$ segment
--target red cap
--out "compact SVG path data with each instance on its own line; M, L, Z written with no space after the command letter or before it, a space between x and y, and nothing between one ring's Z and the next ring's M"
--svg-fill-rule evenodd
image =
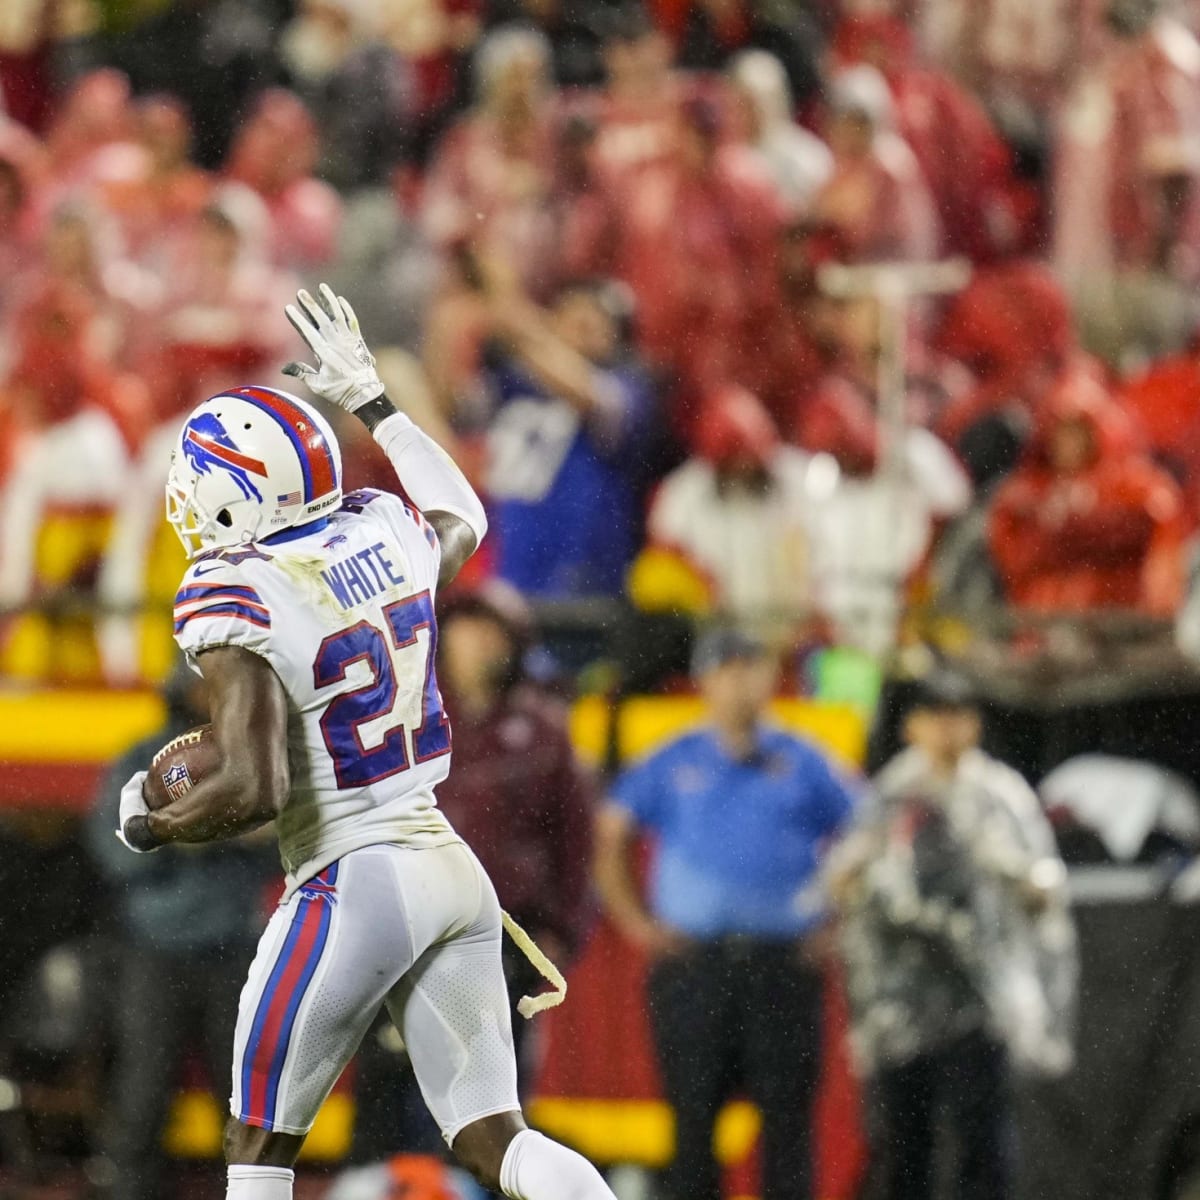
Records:
M724 465L740 458L766 465L779 443L779 433L769 413L757 397L740 385L730 384L722 387L708 397L701 412L694 441L694 447L698 455L717 465Z

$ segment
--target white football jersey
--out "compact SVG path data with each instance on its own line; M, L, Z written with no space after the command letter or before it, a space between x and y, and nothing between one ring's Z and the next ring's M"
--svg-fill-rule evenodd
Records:
M349 494L322 530L283 540L225 549L202 556L188 569L175 601L175 638L194 665L199 651L231 644L263 656L279 676L289 697L288 747L291 770L291 797L276 822L289 893L348 852L372 844L438 845L459 840L435 802L434 789L449 773L452 737L435 676L436 629L434 605L441 550L436 535L419 511L399 497L371 489Z

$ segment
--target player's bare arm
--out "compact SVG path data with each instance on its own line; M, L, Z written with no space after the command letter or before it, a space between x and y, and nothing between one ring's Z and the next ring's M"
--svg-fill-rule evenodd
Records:
M287 800L290 782L287 752L287 697L277 674L262 657L237 646L220 646L204 651L198 659L209 689L213 731L221 759L220 768L204 777L175 801L153 812L136 813L121 823L125 839L133 848L146 851L171 842L195 843L231 838L273 821Z
M297 304L286 306L287 317L316 357L318 366L297 362L287 364L283 373L302 379L314 394L359 416L389 457L407 497L419 508L438 536L442 555L438 586L450 583L481 542L488 526L483 507L467 480L449 455L408 418L386 394L350 303L322 283L317 299L302 289L297 296Z

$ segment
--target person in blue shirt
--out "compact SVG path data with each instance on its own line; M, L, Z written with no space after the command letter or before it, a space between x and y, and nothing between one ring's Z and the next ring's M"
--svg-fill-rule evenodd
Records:
M494 271L485 292L492 341L483 375L488 406L485 486L499 575L527 596L554 599L620 595L641 535L641 507L647 472L640 453L653 423L653 388L629 346L627 301L620 285L602 281L578 281L563 285L547 309L540 308L514 286L496 285Z
M847 825L854 803L852 789L820 750L763 720L776 683L775 663L761 644L734 630L716 630L699 639L693 659L693 674L707 704L708 720L620 775L598 820L596 874L600 894L617 926L652 957L649 992L652 1026L666 1094L676 1114L676 1152L662 1182L671 1200L720 1200L719 1173L712 1152L713 1123L723 1102L742 1089L761 1109L763 1121L762 1200L811 1200L810 1117L818 1080L822 1019L822 982L813 951L825 915L815 894L817 869L824 847ZM632 851L638 833L652 834L656 846L645 900L633 880Z

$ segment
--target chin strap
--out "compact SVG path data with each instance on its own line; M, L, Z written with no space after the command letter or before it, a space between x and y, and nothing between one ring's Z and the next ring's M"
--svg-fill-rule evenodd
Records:
M553 991L521 998L517 1006L518 1012L528 1020L538 1013L560 1005L566 997L567 983L559 970L537 945L527 932L506 912L502 912L503 927L519 950L523 953L531 964L553 987Z

